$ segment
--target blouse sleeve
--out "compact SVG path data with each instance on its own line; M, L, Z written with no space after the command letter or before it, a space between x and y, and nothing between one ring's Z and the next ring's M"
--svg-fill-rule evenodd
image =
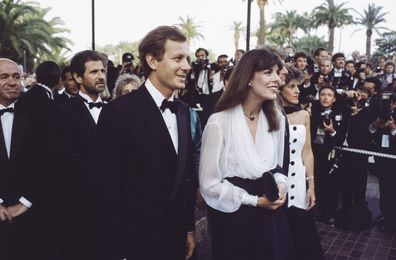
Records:
M202 195L209 206L223 212L235 212L242 204L256 206L257 204L258 197L248 194L245 190L233 185L233 184L223 178L225 174L220 170L220 162L223 158L224 154L224 137L223 132L220 126L217 122L209 122L206 126L203 134L199 172L200 190Z

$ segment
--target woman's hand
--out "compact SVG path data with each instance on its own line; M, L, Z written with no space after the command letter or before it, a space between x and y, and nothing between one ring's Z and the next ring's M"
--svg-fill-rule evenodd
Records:
M307 204L307 210L309 210L314 206L315 206L316 197L315 196L314 188L310 187L311 188L308 188L306 196Z
M279 196L280 197L276 200L272 202L269 200L264 196L258 198L257 206L260 207L272 210L275 210L282 206L285 203L286 199L286 184L282 182L278 184Z

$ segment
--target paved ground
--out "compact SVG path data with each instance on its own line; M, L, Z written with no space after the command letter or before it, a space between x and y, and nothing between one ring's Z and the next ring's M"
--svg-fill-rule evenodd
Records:
M317 223L317 227L321 241L322 246L327 260L341 260L345 259L356 260L396 260L396 236L384 233L380 231L375 227L361 232L344 231L336 227L320 223ZM197 216L196 229L198 246L196 259L201 260L211 260L210 253L210 237L206 215L205 208L201 208L197 210ZM366 196L369 207L373 215L373 220L379 216L379 203L378 182L375 176L369 175Z

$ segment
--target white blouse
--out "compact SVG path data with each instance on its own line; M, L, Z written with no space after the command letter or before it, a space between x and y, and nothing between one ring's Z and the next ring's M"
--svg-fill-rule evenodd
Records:
M268 123L264 113L260 111L256 133L255 141L253 140L244 116L242 106L239 105L231 109L214 114L210 117L203 133L199 174L200 190L207 204L211 207L223 212L235 212L242 204L256 206L258 197L250 194L226 180L227 177L239 177L249 179L257 179L265 172L275 168L277 164L282 165L283 161L285 126L285 118L279 111L278 114L280 118L280 130L268 133ZM275 178L276 182L286 182L286 176L280 173L276 173Z

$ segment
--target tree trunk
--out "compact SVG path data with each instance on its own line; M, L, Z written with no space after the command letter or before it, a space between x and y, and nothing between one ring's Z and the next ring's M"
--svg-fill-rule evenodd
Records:
M372 30L367 30L366 33L366 50L367 62L370 62L371 58L371 42Z
M265 45L265 8L266 0L258 0L257 2L259 6L260 12L260 25L258 39L257 43L258 47L261 47Z
M333 53L334 43L334 39L335 27L329 27L329 37L328 50L332 55Z

